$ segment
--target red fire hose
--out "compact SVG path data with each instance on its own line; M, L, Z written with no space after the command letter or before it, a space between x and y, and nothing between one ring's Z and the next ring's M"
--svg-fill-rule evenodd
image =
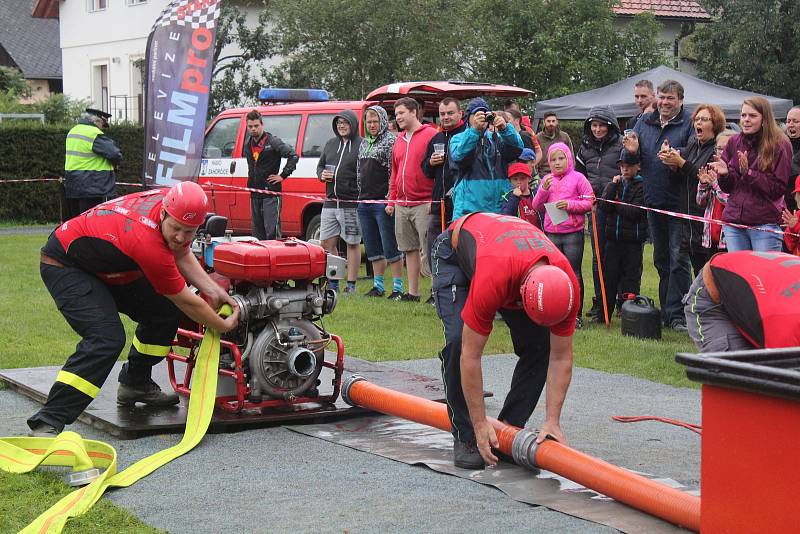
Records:
M570 448L556 441L548 440L536 445L536 434L528 430L517 428L492 419L492 423L498 438L500 451L513 458L518 465L530 468L540 468L557 474L611 498L676 525L696 531L700 531L700 498L656 482ZM343 380L342 397L348 404L365 408L413 421L446 431L451 431L446 405L384 388L368 382L362 377L355 375Z

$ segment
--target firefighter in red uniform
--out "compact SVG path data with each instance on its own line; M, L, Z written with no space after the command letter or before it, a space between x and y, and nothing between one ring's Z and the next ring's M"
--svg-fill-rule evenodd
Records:
M536 405L546 382L547 386L545 422L541 426L538 442L548 434L560 441L565 439L560 426L560 413L571 378L573 357L572 342L580 296L578 283L568 261L537 227L519 218L487 213L472 213L457 220L435 240L433 250L433 287L437 311L444 327L446 344L440 353L449 414L454 442L454 465L468 469L482 469L485 464L493 465L498 461L491 448L499 446L494 429L486 420L481 367L482 353L498 311L510 330L514 350L519 359L514 370L509 391L498 419L512 425L524 427Z
M715 255L705 266L694 282L684 300L684 307L689 333L700 352L722 352L760 348L776 348L800 346L800 260L797 256L775 252L741 251Z
M206 214L207 198L201 187L194 182L182 182L167 190L154 190L128 195L100 205L62 224L52 233L41 251L40 275L62 315L82 339L57 376L44 406L27 421L33 435L47 436L60 433L66 425L71 424L97 395L126 343L126 335L119 314L123 313L138 323L128 357L119 375L118 403L131 406L138 402L156 406L166 406L178 403L177 395L164 393L151 378L151 368L167 356L182 312L191 319L221 332L229 331L237 325L239 312L232 298L210 279L190 250L190 245ZM225 319L213 310L224 302L233 305L234 313ZM187 287L187 280L211 299L211 306Z

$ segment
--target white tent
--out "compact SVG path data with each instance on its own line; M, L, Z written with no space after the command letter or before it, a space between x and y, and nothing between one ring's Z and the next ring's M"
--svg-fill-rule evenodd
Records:
M541 120L545 113L553 110L561 120L585 120L594 105L611 105L618 118L636 116L640 112L633 100L634 85L638 80L649 79L656 88L661 82L669 79L676 80L683 85L685 94L684 106L691 111L699 103L708 103L720 106L729 120L739 120L742 101L746 98L754 96L764 96L769 101L776 116L780 121L794 104L791 100L767 96L717 85L662 65L658 67L601 88L538 102L535 109L534 119Z

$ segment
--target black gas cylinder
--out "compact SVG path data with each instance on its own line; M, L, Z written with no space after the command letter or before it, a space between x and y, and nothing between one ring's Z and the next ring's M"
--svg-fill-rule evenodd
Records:
M661 339L661 321L660 312L651 298L641 295L637 295L631 299L624 301L621 308L621 334L640 338L655 339Z

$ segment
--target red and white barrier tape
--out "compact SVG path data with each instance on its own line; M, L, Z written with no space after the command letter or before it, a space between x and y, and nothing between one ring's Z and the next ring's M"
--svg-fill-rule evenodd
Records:
M212 191L217 188L222 187L222 188L277 196L290 196L304 198L322 202L329 200L337 200L335 199L328 199L324 196L307 194L278 192L260 189L222 184L218 184L202 183L203 187ZM400 200L392 200L383 199L379 200L338 200L343 203L374 204L393 204L407 206L429 204L433 201L428 200L422 201Z
M783 236L786 233L782 230L777 230L770 228L765 228L762 226L749 226L737 223L732 223L700 216L676 212L662 209L630 204L624 202L600 198L596 198L593 196L581 196L581 198L587 199L591 199L612 204L620 205L638 208L647 211L663 214L681 219L732 227L741 229L762 231ZM788 232L789 235L798 236L798 234Z
M41 182L49 182L53 181L58 182L63 182L63 178L58 177L56 178L44 178L30 179L8 180L0 179L0 184L20 183Z
M203 188L212 192L219 188L277 196L289 196L307 199L322 202L329 200L323 195L314 195L310 194L278 192L260 189L222 184L207 183L200 184ZM382 199L380 200L339 200L343 203L364 204L388 204L392 203L396 205L408 206L430 204L432 201L390 200ZM0 180L0 184L30 182L43 182L52 181L63 182L63 178L41 178L39 179L9 180ZM144 186L140 183L133 183L117 182L116 185L142 187Z
M757 230L780 235L786 235L785 231L757 226L750 226L734 223L661 209L626 203L619 201L597 198L593 196L581 196L580 198L600 201L618 205L629 206L682 219L714 224L748 230ZM278 196L290 196L322 202L327 200L324 196L298 193L287 193L223 184L202 183L202 186L213 193L215 189L220 188ZM432 201L388 200L342 200L341 202L364 204L388 204L393 203L397 205L408 206L428 204ZM13 183L45 182L52 181L63 182L63 178L47 178L12 180L6 180L0 179L0 184ZM142 187L142 183L130 183L118 182L117 185ZM800 237L800 234L786 233L795 237Z
M5 184L21 183L40 182L60 182L60 183L64 181L63 177L55 177L51 178L24 179L14 180L0 179L0 185ZM144 186L140 183L133 183L117 182L116 185L129 186L140 187Z

